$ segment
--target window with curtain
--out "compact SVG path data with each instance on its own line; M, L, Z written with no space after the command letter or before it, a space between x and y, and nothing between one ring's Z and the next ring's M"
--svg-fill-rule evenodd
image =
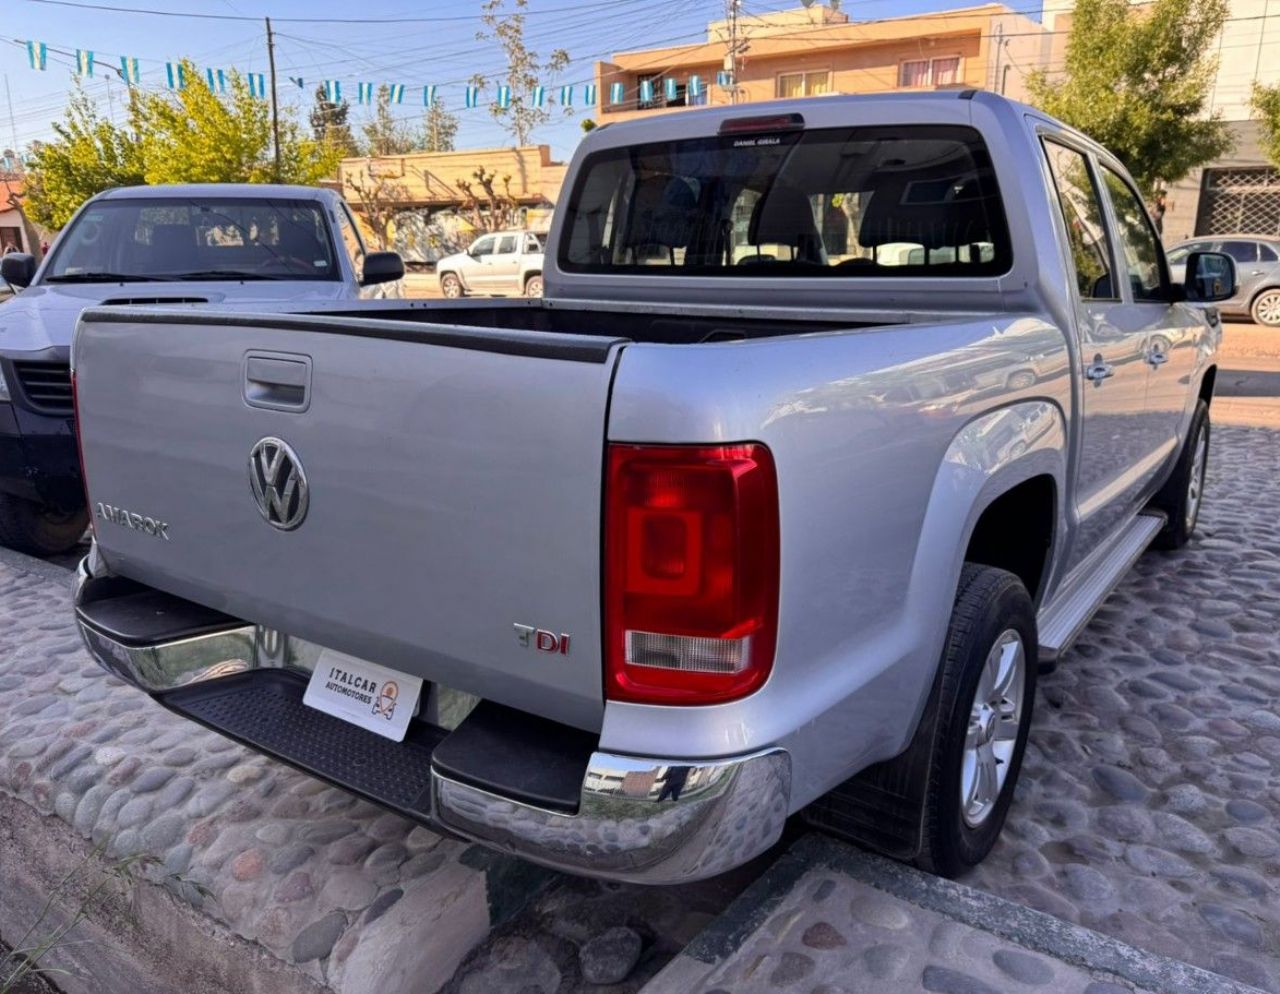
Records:
M830 71L826 70L819 71L787 73L780 74L777 78L777 97L782 98L795 98L831 93Z
M920 87L927 86L929 78L929 60L916 60L902 63L900 69L900 86L905 87Z
M941 58L932 60L931 70L932 78L932 85L937 86L953 85L959 82L960 57L951 57L949 58Z

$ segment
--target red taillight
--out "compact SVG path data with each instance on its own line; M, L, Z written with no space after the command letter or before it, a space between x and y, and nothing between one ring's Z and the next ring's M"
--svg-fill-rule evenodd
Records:
M779 517L776 472L769 449L759 443L719 446L666 446L610 445L608 459L605 557L606 695L613 700L669 704L708 704L741 697L762 686L772 667L776 640L779 578Z

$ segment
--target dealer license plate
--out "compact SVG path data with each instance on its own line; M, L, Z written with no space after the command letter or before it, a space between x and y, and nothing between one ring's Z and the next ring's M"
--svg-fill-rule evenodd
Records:
M318 657L304 697L305 704L323 712L395 741L403 741L409 722L415 713L424 680L325 647Z

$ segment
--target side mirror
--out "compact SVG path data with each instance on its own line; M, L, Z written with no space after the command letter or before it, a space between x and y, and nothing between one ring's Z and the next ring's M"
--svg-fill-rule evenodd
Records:
M1235 263L1229 255L1212 252L1191 252L1186 259L1185 298L1188 302L1211 303L1227 300L1235 294L1237 287Z
M361 285L366 286L402 279L405 274L405 267L401 257L397 252L383 251L368 253L364 259Z
M29 286L33 279L37 268L34 256L26 253L12 252L0 257L0 277L12 287L17 288L23 288Z

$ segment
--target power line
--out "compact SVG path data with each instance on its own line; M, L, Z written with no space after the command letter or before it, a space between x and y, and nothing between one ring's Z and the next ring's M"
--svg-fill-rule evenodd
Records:
M259 22L261 18L249 15L205 13L93 4L71 0L25 0L32 3L104 12L222 21L244 21ZM467 15L427 17L422 16L358 17L282 17L272 18L278 23L340 24L387 24L473 22L479 20L481 15ZM601 0L597 2L563 7L524 11L523 16L541 15L565 12L579 12L613 6L613 0Z

